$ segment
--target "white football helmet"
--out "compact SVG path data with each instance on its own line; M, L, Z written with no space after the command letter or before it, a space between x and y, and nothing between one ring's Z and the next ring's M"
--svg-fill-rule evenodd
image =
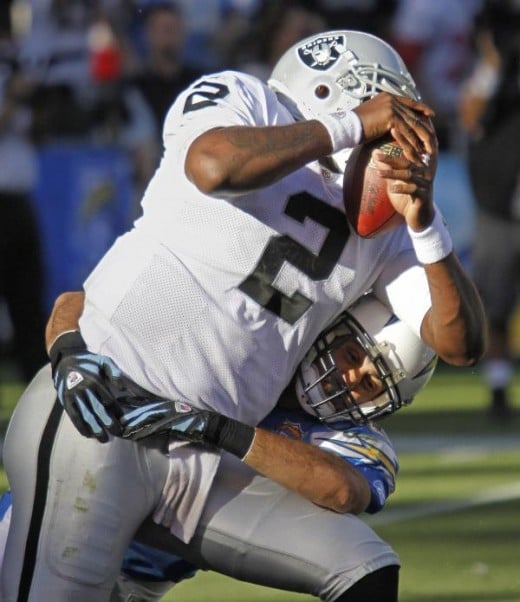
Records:
M275 66L267 83L277 94L280 100L296 119L312 119L318 115L351 110L358 106L364 101L383 91L419 100L420 96L414 82L403 61L396 51L388 43L373 35L359 31L340 30L326 32L308 37L294 45L284 53Z
M304 410L324 422L331 423L344 420L360 424L391 414L403 406L411 403L414 397L429 381L435 369L438 356L407 325L400 320L383 304L372 295L368 293L347 311L343 312L334 323L319 336L300 365L296 375L296 392L300 403ZM356 402L335 363L332 342L338 337L353 337L361 346L373 363L385 388L374 400L362 403Z

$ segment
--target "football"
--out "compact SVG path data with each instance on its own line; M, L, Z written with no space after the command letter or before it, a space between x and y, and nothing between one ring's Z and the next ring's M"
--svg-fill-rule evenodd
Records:
M402 216L396 212L388 197L387 190L387 181L379 175L371 155L376 148L388 155L401 154L402 150L395 142L387 137L383 137L355 148L348 160L343 181L343 196L346 215L348 221L360 237L370 238L395 227L403 222Z

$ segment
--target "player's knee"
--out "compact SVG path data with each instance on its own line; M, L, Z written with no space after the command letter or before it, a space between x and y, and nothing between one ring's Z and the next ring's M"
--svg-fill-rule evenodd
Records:
M398 602L398 583L399 567L396 565L390 565L370 573L357 582L337 598L336 602L366 602L370 600L376 600L379 602Z

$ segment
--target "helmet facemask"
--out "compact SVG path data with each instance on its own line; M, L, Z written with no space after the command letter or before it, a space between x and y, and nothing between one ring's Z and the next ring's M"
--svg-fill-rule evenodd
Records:
M297 389L301 402L303 397L308 408L324 422L335 422L345 420L360 424L376 419L385 414L395 412L406 401L401 399L396 384L406 375L401 371L392 371L385 357L385 343L376 343L352 315L344 314L339 322L320 336L315 342L311 351L302 362L297 374ZM349 385L345 383L334 356L335 350L343 344L348 337L354 339L360 346L376 368L377 374L383 385L384 389L375 399L361 403L356 400Z
M344 420L361 424L384 417L411 403L415 395L430 379L436 364L437 356L402 322L392 315L390 311L371 295L366 295L350 311L342 313L332 325L319 336L301 363L296 375L296 392L300 403L307 412L328 424ZM355 341L372 364L383 389L370 400L360 402L350 386L346 383L335 356L348 339Z

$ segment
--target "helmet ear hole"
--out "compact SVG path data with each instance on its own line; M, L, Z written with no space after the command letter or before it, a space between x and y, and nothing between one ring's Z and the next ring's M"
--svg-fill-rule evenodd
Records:
M331 93L330 89L327 85L321 84L315 88L314 93L316 97L320 99L324 99L328 98Z

